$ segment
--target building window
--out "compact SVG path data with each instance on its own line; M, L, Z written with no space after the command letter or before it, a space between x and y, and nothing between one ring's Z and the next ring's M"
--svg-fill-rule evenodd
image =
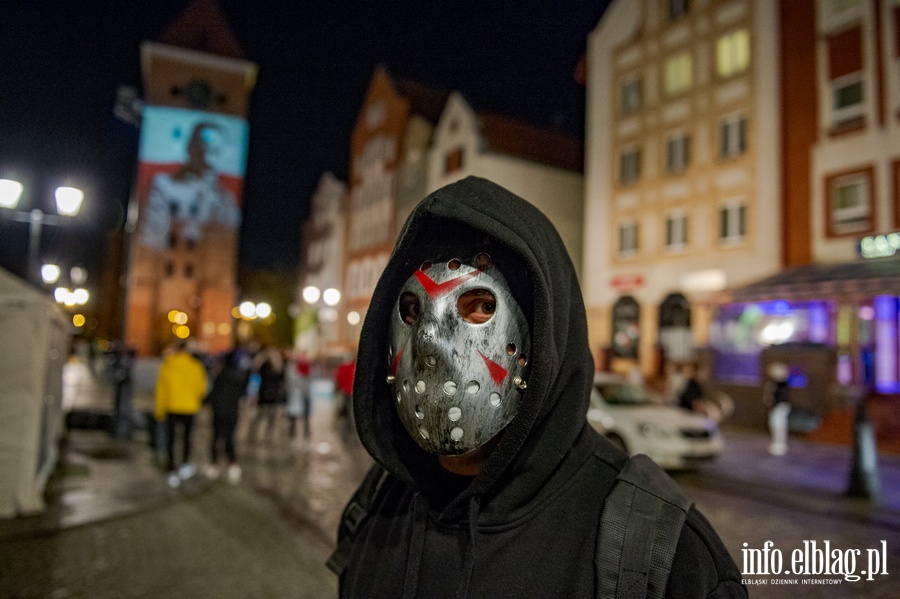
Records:
M174 264L171 262L167 262L165 266L165 277L169 278L173 276L174 274L174 269L175 271Z
M621 92L621 110L623 114L630 114L635 112L641 108L642 104L642 78L635 77L628 80L622 85Z
M691 55L687 50L671 57L666 61L665 68L665 91L667 95L674 95L688 90L692 85L692 59Z
M462 148L458 148L447 153L445 159L445 165L444 174L447 175L463 169L463 152Z
M833 176L827 180L829 231L829 235L839 235L870 230L872 225L872 182L873 172L871 168L865 170Z
M745 117L741 116L733 116L722 120L720 127L720 156L724 158L739 156L745 152L747 148L747 122Z
M667 172L673 174L680 173L687 169L690 159L690 136L684 133L680 133L669 137L667 141L667 150L666 154L667 158L666 167Z
M832 126L844 126L861 122L865 115L862 40L862 27L856 26L837 34L831 35L827 38L828 56L828 73L831 96L831 117L830 121Z
M740 202L729 202L721 207L719 211L719 241L725 243L737 243L743 240L746 235L746 206Z
M720 77L728 77L746 70L750 62L750 38L749 33L745 28L720 37L717 42L717 72Z
M665 227L665 248L670 251L682 250L687 245L688 239L688 216L682 211L674 211L667 216Z
M634 255L637 251L639 246L638 241L638 226L637 222L633 220L623 222L619 226L619 254L623 256L629 256Z
M631 148L623 151L620 155L620 174L619 179L621 184L625 185L633 183L638 180L640 175L641 157L641 153L639 148Z
M668 0L668 15L670 19L676 19L687 14L689 10L689 0Z
M848 124L863 118L865 113L863 101L863 81L859 73L833 81L831 82L832 92L832 123L836 126Z
M184 267L184 277L188 279L192 278L194 274L194 268L192 264L186 264Z

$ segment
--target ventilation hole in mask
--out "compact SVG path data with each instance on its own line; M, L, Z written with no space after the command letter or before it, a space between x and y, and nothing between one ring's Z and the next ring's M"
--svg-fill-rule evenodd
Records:
M416 405L415 410L415 416L420 420L424 419L424 413L421 407L422 406Z
M408 380L404 380L402 384L402 386L404 393L408 393L409 391L409 382Z
M420 266L420 270L424 272L425 272L431 268L432 264L430 261L424 261Z
M491 393L490 398L490 403L495 407L500 405L501 401L501 397L499 393L493 392L495 393Z
M458 427L455 427L451 430L450 435L451 439L458 442L462 439L464 432L462 428Z
M480 389L480 384L476 381L473 380L468 383L466 389L469 394L476 394Z
M446 381L443 385L443 390L445 394L451 396L456 393L457 389L457 384L452 381Z
M424 381L422 380L418 380L415 385L415 389L417 393L424 393L426 389L426 385Z
M515 354L517 349L515 344L513 343L509 343L506 348L506 350L507 354L511 356Z
M426 430L424 426L418 426L418 431L420 435L423 439L429 439L429 434L427 430Z
M436 365L437 361L435 356L434 356L428 355L430 356L426 356L425 360L426 364L430 367L434 367Z
M397 401L398 403L402 403L402 398L401 393L398 392L396 395Z
M461 417L462 413L460 407L451 407L448 411L447 415L449 420L453 422L457 422Z
M489 255L485 253L480 253L475 257L475 261L474 261L476 268L483 269L487 268L490 264L491 260Z
M457 259L452 259L454 260L449 261L447 265L448 269L452 271L454 271L458 270L461 266L462 265L461 261Z
M527 363L527 358L526 354L523 353L518 356L517 362L519 366L525 366Z

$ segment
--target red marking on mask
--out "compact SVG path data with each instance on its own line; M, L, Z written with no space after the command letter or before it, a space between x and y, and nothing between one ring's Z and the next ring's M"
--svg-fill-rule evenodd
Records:
M391 375L396 377L396 373L398 366L399 362L405 350L401 349L397 354L392 362L391 367Z
M482 352L478 351L479 354L484 361L488 369L489 373L495 384L499 386L508 375L508 370L504 368L483 354Z
M414 274L430 298L434 299L451 291L463 283L479 274L482 270L477 270L469 272L439 284L432 279L423 271L417 270Z

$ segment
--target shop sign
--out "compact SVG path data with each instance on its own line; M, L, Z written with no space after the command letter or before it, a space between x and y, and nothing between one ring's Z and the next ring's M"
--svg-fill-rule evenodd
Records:
M638 274L624 274L622 275L617 275L611 279L610 283L613 288L620 290L625 290L636 289L640 287L644 284L644 279L642 275Z
M862 258L866 259L893 256L900 248L900 232L891 232L893 233L867 236L861 239L859 243L859 253Z

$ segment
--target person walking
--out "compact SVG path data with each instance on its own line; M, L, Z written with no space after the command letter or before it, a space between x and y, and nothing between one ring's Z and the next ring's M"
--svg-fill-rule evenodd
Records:
M287 400L286 409L289 420L289 438L295 446L299 444L300 440L297 436L297 421L302 419L303 433L303 440L308 442L311 436L310 420L312 407L310 381L311 368L310 363L302 353L296 352L287 362L285 368L285 383Z
M768 423L771 436L771 442L769 448L769 453L776 456L782 456L786 454L788 449L788 427L791 408L788 397L788 367L780 362L773 362L768 366L767 373L769 378L764 389L764 401L769 408Z
M250 373L241 366L241 354L233 349L223 357L220 371L215 377L210 390L204 401L211 406L213 418L213 435L210 450L210 462L205 472L208 477L214 479L220 475L218 463L220 445L222 446L227 462L227 476L230 483L235 484L241 480L242 471L237 459L235 433L239 419L241 401L246 393Z
M351 356L335 369L334 378L335 385L336 415L337 426L344 440L350 439L354 432L352 401L352 391L356 366L355 356Z
M256 355L254 371L259 374L259 385L257 395L257 411L251 426L250 438L254 440L258 438L259 430L262 426L266 426L266 437L269 441L274 440L275 425L280 407L285 401L284 378L284 361L278 349L273 347L265 347Z
M186 341L181 341L176 344L174 352L165 358L160 369L155 391L155 417L157 421L165 423L168 479L169 487L176 488L196 472L195 466L190 462L192 432L195 416L200 409L207 390L207 374L203 363L188 352ZM180 431L182 447L180 467L176 468L175 450L176 438Z

